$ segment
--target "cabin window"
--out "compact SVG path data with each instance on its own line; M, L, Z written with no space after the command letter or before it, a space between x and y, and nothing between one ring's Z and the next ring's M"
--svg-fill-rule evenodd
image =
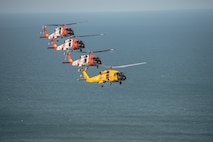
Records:
M107 72L106 77L106 79L109 80L109 74Z

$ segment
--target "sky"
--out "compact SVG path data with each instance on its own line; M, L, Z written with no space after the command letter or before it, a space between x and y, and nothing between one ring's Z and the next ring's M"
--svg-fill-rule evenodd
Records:
M79 12L106 12L139 11L146 11L167 10L172 10L195 9L213 9L213 0L56 0L4 0L0 0L0 13L50 13Z

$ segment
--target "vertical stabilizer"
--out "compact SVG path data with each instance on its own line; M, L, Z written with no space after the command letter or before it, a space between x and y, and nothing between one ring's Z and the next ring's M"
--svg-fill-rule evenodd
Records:
M66 62L61 62L64 64L71 64L72 66L73 61L69 52L67 53L65 53L67 57L68 61Z
M82 73L85 80L88 80L89 78L89 77L85 69L82 69Z
M73 61L71 57L70 53L67 53L67 58L69 63L72 64Z
M40 38L44 38L49 39L49 35L46 29L46 26L43 27L43 32L44 36L40 36Z
M51 41L52 43L52 45L55 50L57 49L57 45L53 37Z

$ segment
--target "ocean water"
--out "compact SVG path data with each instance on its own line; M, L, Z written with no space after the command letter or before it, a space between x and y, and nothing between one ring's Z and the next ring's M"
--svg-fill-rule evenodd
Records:
M178 142L210 142L213 138L213 42L213 10L186 11L137 12L115 13L76 13L54 14L1 14L0 31L0 80L0 142L71 142L100 142ZM115 52L98 54L104 65L119 65L147 61L146 65L120 69L127 76L127 80L121 85L115 83L111 85L107 84L102 87L97 84L92 84L76 80L80 75L76 67L60 64L64 59L63 52L45 49L48 45L48 40L39 38L42 25L54 23L69 23L78 21L89 21L81 24L71 26L76 35L103 33L105 36L81 38L86 44L85 51L91 51L110 48L114 48ZM91 76L95 75L104 68L89 68L87 73ZM82 53L72 52L73 59L77 59ZM49 32L54 31L53 27L46 27ZM59 39L58 44L62 44L64 39Z

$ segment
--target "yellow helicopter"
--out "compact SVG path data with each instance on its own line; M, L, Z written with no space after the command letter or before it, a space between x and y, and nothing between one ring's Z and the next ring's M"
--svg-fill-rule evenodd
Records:
M103 84L108 82L109 84L110 82L110 86L113 82L119 82L119 84L122 84L122 81L126 80L126 76L121 72L117 70L112 70L112 68L123 68L133 66L139 65L146 64L146 62L141 62L139 63L131 64L119 66L107 66L101 65L106 68L111 68L108 70L106 70L99 72L99 74L95 76L91 77L90 78L86 71L86 68L81 69L81 71L83 75L83 77L78 79L79 80L84 80L89 83L97 83L101 85L102 88L103 86Z

